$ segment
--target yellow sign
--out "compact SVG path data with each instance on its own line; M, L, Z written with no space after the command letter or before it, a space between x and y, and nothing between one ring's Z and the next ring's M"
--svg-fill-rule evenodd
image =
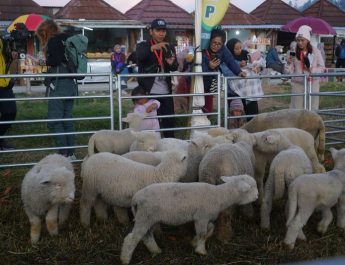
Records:
M211 30L216 26L219 25L228 9L229 5L229 0L202 0L202 13L201 17L202 23L201 30L202 28L201 39L201 47L205 49L208 45Z
M228 9L229 4L229 0L202 0L203 5L202 10L202 27L208 30L212 30L212 28L220 23Z

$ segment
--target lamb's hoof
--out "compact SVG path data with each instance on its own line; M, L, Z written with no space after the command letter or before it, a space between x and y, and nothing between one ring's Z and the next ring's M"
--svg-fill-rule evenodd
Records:
M218 233L216 236L216 238L220 241L225 244L230 242L233 236L234 235L230 232L226 232L228 233Z
M284 244L289 251L290 249L290 251L294 249L294 243L288 243L284 241Z
M207 250L206 252L205 248L197 248L196 247L195 252L201 255L205 255L203 256L207 255Z
M327 229L327 227L321 224L319 224L317 228L317 231L322 235L324 235L326 233Z
M157 250L151 252L151 256L154 257L162 253L162 250L161 249L157 249Z
M270 224L265 222L261 222L261 226L260 224L261 229L266 231L270 231Z
M191 246L195 248L197 245L197 241L194 237L193 241L192 239L190 243L191 245Z
M303 232L302 230L301 233L300 231L297 238L300 239L298 240L306 241L307 239L304 233Z
M343 222L337 222L337 226L342 229L345 229L345 223Z

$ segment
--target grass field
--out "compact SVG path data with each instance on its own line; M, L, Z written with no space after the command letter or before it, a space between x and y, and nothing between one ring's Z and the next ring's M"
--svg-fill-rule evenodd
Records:
M234 223L235 236L229 244L222 244L213 237L207 242L208 256L202 256L196 255L189 243L194 235L193 224L187 224L179 227L163 226L163 233L157 238L157 242L164 252L153 258L141 242L133 254L132 264L182 265L235 264L274 264L345 255L345 232L335 226L335 221L331 224L327 233L321 236L315 231L320 215L314 214L303 230L308 238L306 242L298 241L293 251L286 250L281 243L285 235L284 205L282 201L278 201L273 204L272 221L272 228L270 232L262 231L259 226L259 208L255 205L255 215L253 219L249 219L241 214L237 214ZM120 264L119 256L122 242L125 235L131 230L131 226L121 226L112 214L106 222L97 222L93 216L90 230L81 228L79 220L79 205L81 181L80 176L80 164L75 164L77 192L71 215L66 226L61 229L59 235L51 238L43 225L40 243L36 246L31 246L30 241L28 219L23 210L20 198L20 187L22 179L29 168L0 169L0 264ZM74 117L82 117L101 116L108 115L108 100L90 98L85 101L80 99L74 110ZM46 111L45 102L38 102L34 104L27 102L19 102L18 107L18 120L27 119L45 119ZM40 152L29 152L31 153L0 154L1 164L16 161L27 162L36 161L45 155ZM27 148L42 146L54 146L50 136L37 138L11 140L16 147ZM11 134L30 134L47 132L46 123L26 125L14 125ZM97 130L101 128L109 128L109 121L84 121L75 123L77 131ZM260 102L260 111L267 111L287 107L289 101L285 98L277 98L273 102L265 99ZM321 108L345 107L344 97L321 97ZM322 90L331 91L345 91L345 85L336 83L327 83L322 85ZM88 135L77 136L77 145L87 144ZM289 91L289 85L279 84L279 92ZM332 168L332 163L327 153L326 165L328 169ZM85 153L85 150L81 149L76 153L81 159ZM131 106L131 102L124 106L127 111ZM276 87L270 86L271 91L278 91Z

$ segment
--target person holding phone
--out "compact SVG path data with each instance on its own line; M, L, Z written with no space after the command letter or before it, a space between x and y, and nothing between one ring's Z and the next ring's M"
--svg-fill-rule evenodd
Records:
M325 64L320 51L316 47L312 46L310 42L311 36L311 27L304 25L299 28L299 29L296 35L296 40L297 44L295 53L289 54L285 68L285 73L294 74L302 74L319 73L323 73L325 69ZM292 93L304 93L304 77L293 77L292 80ZM302 109L307 107L304 104L304 100L303 96L292 96L291 101L290 108ZM320 77L310 77L309 79L311 82L311 89L312 93L318 93L320 86ZM311 109L315 110L319 109L319 96L312 96L311 101Z
M202 51L202 68L203 72L216 72L220 70L221 64L225 64L232 72L234 75L238 76L245 77L246 75L241 69L239 65L235 60L233 56L229 51L224 45L226 37L224 30L218 28L214 28L211 32L209 47ZM211 87L217 86L216 81L217 80L216 76L203 76L204 84L204 91L209 94ZM203 109L204 113L209 113L213 111L213 95L209 95L205 97L205 105Z
M226 46L233 56L236 61L240 66L241 68L246 66L248 62L248 56L249 52L243 49L242 46L242 42L234 37L227 42Z
M174 47L166 41L167 29L167 22L163 19L160 18L152 20L150 30L151 39L141 42L137 46L136 55L139 73L167 73L178 70L178 63L176 59L176 55ZM157 77L138 77L138 84L144 89L147 94L154 95L163 95L172 94L172 84L171 77L155 76ZM173 97L160 97L156 98L160 103L160 107L157 111L159 115L175 115ZM160 119L160 128L175 128L174 118L169 117ZM165 137L174 137L174 131L172 130L162 132Z

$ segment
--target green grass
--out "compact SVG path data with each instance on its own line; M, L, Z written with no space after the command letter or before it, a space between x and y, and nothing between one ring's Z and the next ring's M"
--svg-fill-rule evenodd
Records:
M331 224L327 233L321 237L316 231L317 222L321 219L318 214L314 214L305 227L304 231L308 239L306 243L297 241L295 249L291 251L286 250L281 243L285 234L284 201L274 202L272 216L272 228L270 232L262 231L259 227L259 207L255 205L255 215L253 219L249 219L239 213L233 221L235 235L232 241L227 244L222 244L213 237L207 242L208 256L202 256L196 255L189 243L195 234L192 224L174 227L164 225L162 234L155 239L164 252L156 257L152 257L141 242L133 254L132 264L149 265L176 265L245 264L274 264L345 255L345 234L343 230L335 226L335 220ZM21 181L29 168L0 169L0 264L67 264L120 264L119 256L123 239L131 229L133 225L121 226L116 220L112 214L106 222L98 222L92 214L90 230L81 228L79 217L79 203L81 187L80 170L80 165L76 164L76 198L67 224L56 237L50 237L43 224L41 238L37 246L31 246L28 219L23 210L20 195L20 189ZM74 109L74 117L108 116L109 103L107 99L97 99L91 98L86 100L79 100ZM32 103L24 102L18 102L18 115L17 120L32 119L44 119L46 115L46 105L44 101ZM46 152L32 152L10 155L0 154L1 163L9 163L15 161L29 162L39 160ZM53 146L53 141L48 137L10 141L18 147L23 148L42 146ZM46 123L27 125L16 125L12 127L11 134L42 133L47 132ZM75 123L77 131L95 130L109 128L109 121L84 121ZM77 136L77 144L87 144L88 136ZM339 91L344 91L343 87L333 83L326 89L335 89ZM322 107L332 107L336 105L328 99L322 102ZM133 107L129 100L125 105L125 114ZM178 125L185 126L187 118L177 120ZM78 150L78 154L81 159L87 150ZM278 104L274 104L266 108L275 108ZM326 153L327 161L330 162L329 153ZM331 169L333 165L327 164L327 169ZM337 104L345 102L336 100ZM117 128L117 113L115 124Z

